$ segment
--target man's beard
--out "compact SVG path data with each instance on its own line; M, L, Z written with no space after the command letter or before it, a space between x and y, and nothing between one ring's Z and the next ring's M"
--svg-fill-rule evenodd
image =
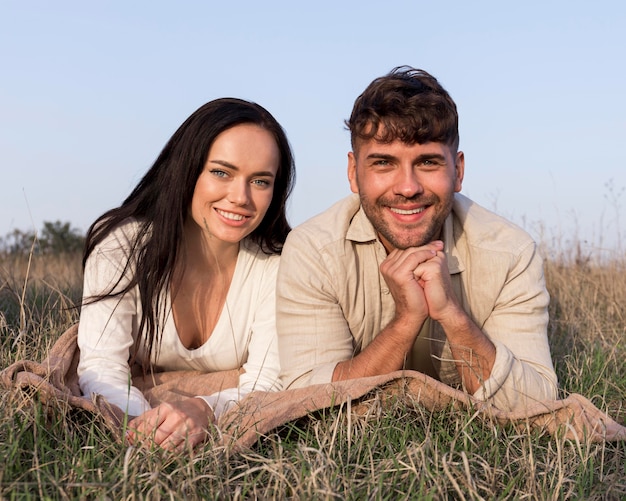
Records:
M372 204L366 197L360 197L362 207L377 233L390 243L393 247L402 250L412 247L420 247L440 237L443 225L451 210L453 197L445 201L432 193L427 197L415 197L410 199L399 197L392 199L379 199ZM413 225L405 225L400 236L398 230L393 227L383 215L389 206L400 206L408 203L416 203L422 205L431 213L429 221L421 221Z

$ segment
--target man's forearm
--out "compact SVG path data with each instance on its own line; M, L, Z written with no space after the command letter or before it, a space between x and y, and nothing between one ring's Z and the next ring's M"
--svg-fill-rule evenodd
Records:
M358 354L352 358L338 363L333 373L333 381L344 380L390 373L403 367L423 323L418 323L394 319L373 339L371 343Z
M465 312L462 310L440 322L448 340L457 369L462 379L465 389L472 394L478 390L484 381L488 379L494 364L496 355L496 350L494 345Z

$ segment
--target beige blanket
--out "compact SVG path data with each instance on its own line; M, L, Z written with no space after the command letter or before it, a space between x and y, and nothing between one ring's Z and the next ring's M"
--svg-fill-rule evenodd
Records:
M305 416L311 412L351 401L353 409L368 405L362 398L378 391L383 397L402 398L409 405L420 405L432 411L452 407L460 409L472 409L483 418L525 427L535 427L576 440L607 441L626 440L626 429L597 408L582 395L572 394L564 400L540 402L522 411L506 412L475 400L470 396L416 371L398 371L386 375L357 379L278 392L255 392L248 395L239 406L223 415L218 424L224 445L239 450L252 446L259 437L288 422ZM100 397L89 400L81 396L76 373L79 351L76 343L77 324L66 331L53 346L44 362L18 361L0 373L0 381L5 387L36 391L41 399L48 402L56 401L97 414L117 439L121 438L123 412ZM199 394L210 394L220 389L237 386L238 371L208 374L191 371L134 376L133 384L139 387L153 405Z

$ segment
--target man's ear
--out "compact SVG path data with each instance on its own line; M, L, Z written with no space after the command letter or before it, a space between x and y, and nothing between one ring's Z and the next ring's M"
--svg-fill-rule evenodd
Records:
M458 151L456 156L455 169L455 174L456 178L455 181L455 192L460 192L462 188L462 184L464 176L464 171L465 165L464 158L464 154L462 151Z
M347 172L351 190L354 193L359 193L358 185L357 181L356 162L355 156L353 152L348 152L348 163Z

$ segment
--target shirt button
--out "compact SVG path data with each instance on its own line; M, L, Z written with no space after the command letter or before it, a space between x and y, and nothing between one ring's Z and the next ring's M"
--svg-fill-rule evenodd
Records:
M389 289L387 288L382 288L381 290L382 294L385 294L386 295L390 293Z

